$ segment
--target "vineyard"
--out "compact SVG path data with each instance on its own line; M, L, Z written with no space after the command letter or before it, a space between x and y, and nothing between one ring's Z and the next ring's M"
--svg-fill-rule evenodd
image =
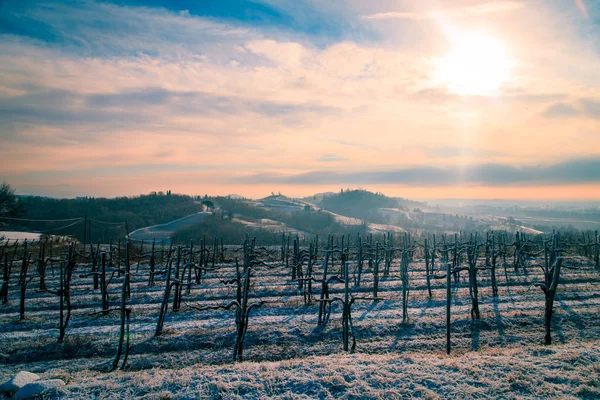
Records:
M596 398L600 395L599 365L600 359L600 280L598 232L536 235L489 232L449 235L411 235L407 233L302 237L282 234L279 246L262 246L249 236L240 246L226 245L220 237L166 245L151 241L99 244L47 240L5 243L1 249L2 286L0 290L0 379L4 380L23 369L66 380L62 393L66 397L140 398L259 397L278 395L291 398L338 397L525 397L530 396Z

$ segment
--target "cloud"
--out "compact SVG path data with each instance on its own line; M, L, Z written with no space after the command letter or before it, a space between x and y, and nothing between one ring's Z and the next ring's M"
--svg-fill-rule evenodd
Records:
M348 159L344 157L340 156L336 154L328 153L316 158L316 161L322 163L326 163L343 161L347 161Z
M193 51L232 44L249 35L249 29L239 24L228 24L206 18L199 18L160 8L119 6L114 4L94 1L40 2L28 2L28 6L19 6L9 7L7 11L0 16L0 25L6 27L3 32L29 39L54 48L60 48L63 52L85 56L108 57L116 55L146 54L176 57L181 50Z
M380 184L407 185L419 187L443 187L460 185L469 186L475 185L488 186L508 186L533 184L538 185L560 185L567 184L600 183L600 158L584 158L551 165L523 166L519 167L505 164L480 164L447 168L427 166L423 167L409 167L383 171L361 171L357 172L317 171L292 175L286 175L278 173L262 173L244 177L240 181L261 184L269 183L280 184L307 185L319 185L338 184L345 185Z
M557 103L550 106L542 113L543 116L551 118L562 118L585 117L592 119L600 119L600 101L592 98L581 98L573 104L563 103Z
M254 40L246 43L245 47L253 53L259 55L263 56L272 61L276 65L288 67L297 67L302 65L303 61L311 55L310 51L299 43L291 42L280 42L273 40Z
M557 103L548 107L543 113L544 116L549 117L569 117L578 115L579 113L577 109L570 105L565 103Z
M587 98L581 100L580 103L583 113L587 116L593 119L600 119L600 99L597 100L593 99Z
M170 124L172 128L186 128L187 124L177 121L179 117L191 117L195 118L208 117L222 118L228 115L258 115L268 119L283 121L287 124L292 124L314 114L332 114L339 112L333 107L294 103L259 101L230 96L220 96L208 93L189 91L173 91L157 88L126 90L117 93L88 95L61 90L39 88L20 96L0 97L0 123L5 125L24 124L42 124L50 126L99 125L105 129L110 128L130 129L155 128L157 124ZM81 135L79 131L75 136L84 142L92 138L88 135ZM0 132L6 139L8 131ZM18 134L13 136L13 140L18 138ZM226 135L223 130L219 135Z
M246 112L256 113L275 118L291 114L302 113L336 113L336 108L316 105L279 102L259 101L232 96L223 96L197 91L173 91L160 88L148 88L143 90L124 91L116 94L100 94L85 96L84 100L90 108L121 109L132 107L167 106L171 115L181 115L192 114L196 115L211 114L234 114Z
M195 167L204 166L216 169L223 181L246 174L265 180L293 180L304 188L311 182L346 180L396 182L399 170L407 183L436 182L489 179L502 183L502 178L523 175L501 166L527 159L542 163L599 154L600 138L597 134L598 92L594 85L599 64L597 55L583 51L585 37L530 7L511 15L510 25L496 25L491 17L523 8L521 2L501 1L441 11L444 16L471 15L487 20L518 62L509 81L496 96L461 96L435 80L436 62L446 45L442 32L419 24L370 24L359 17L410 4L407 0L374 2L352 0L341 2L265 0L269 18L248 16L227 2L213 2L215 7L233 8L202 14L206 2L178 4L159 1L129 0L125 2L59 1L12 2L0 17L0 156L0 173L17 186L48 170L48 182L72 182L78 171L89 171L93 179L80 188L94 188L96 194L143 187L134 183L148 170L146 184L152 186L159 171L166 183L178 172L182 189L202 179ZM465 169L460 176L440 168L441 161L451 163L492 162L478 172ZM539 113L545 106L559 105L548 113L570 115L559 123ZM202 193L220 184L207 173ZM353 177L344 173L358 166L364 171ZM313 8L319 12L317 24L311 22ZM120 167L119 174L105 168L106 164ZM564 27L556 38L554 26ZM165 166L181 165L176 172ZM292 29L284 26L293 18ZM328 32L325 21L334 26Z
M403 19L420 20L424 20L440 18L450 18L475 17L489 14L514 11L525 7L524 3L512 1L496 1L476 5L451 9L443 9L435 11L419 12L384 12L363 16L363 19L368 20Z
M429 156L433 158L456 158L477 157L486 158L493 157L497 157L503 155L502 153L494 150L484 149L473 149L465 147L451 146L438 146L440 147L431 148L426 151Z

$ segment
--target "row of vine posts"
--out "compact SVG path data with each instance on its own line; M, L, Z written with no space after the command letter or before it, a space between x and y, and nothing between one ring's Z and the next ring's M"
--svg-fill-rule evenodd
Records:
M600 244L597 231L563 237L557 232L547 235L527 235L518 231L512 241L506 232L487 232L483 238L479 233L445 235L421 235L417 239L405 232L398 243L390 233L383 234L381 242L371 233L367 237L346 235L339 237L329 236L322 242L318 236L301 240L299 236L282 234L280 255L276 256L272 249L257 246L255 240L247 237L240 249L241 257L234 256L235 277L221 280L223 285L235 287L235 298L223 304L190 305L183 302L185 296L190 295L192 287L200 287L204 275L209 272L217 272L229 263L222 238L215 238L210 245L205 237L197 247L192 240L187 246L175 245L173 239L167 247L152 241L149 251L142 240L137 250L131 241L112 243L80 246L76 241L60 246L48 241L5 243L0 249L3 277L0 292L0 303L8 303L13 265L20 265L16 286L20 288L19 305L19 320L26 320L26 296L28 285L35 279L39 280L36 291L59 297L59 327L58 342L64 341L72 312L71 283L75 269L88 269L80 274L81 278L91 277L91 290L100 292L99 310L90 315L119 312L120 318L117 354L111 366L112 370L125 367L130 347L129 325L132 311L127 302L131 295L131 277L140 273L140 263L149 265L147 286L156 286L156 276L164 276L164 288L154 335L161 336L170 305L173 313L179 312L183 305L197 311L220 310L234 310L236 327L233 361L241 361L251 312L270 302L259 299L252 300L251 281L256 279L261 269L288 269L290 282L295 282L306 307L317 301L317 326L325 326L331 315L332 305L339 302L342 312L342 346L345 351L355 351L356 339L352 322L352 305L358 301L382 301L379 291L380 276L389 276L396 258L400 267L402 324L409 322L410 266L418 253L424 259L427 294L432 297L432 280L445 279L446 299L446 352L451 353L452 283L460 283L462 271L467 273L472 320L480 320L478 273L490 273L492 296L498 297L498 267L502 265L506 279L509 257L515 270L539 266L543 273L543 281L535 284L543 291L545 298L544 324L545 332L544 343L550 346L553 306L566 253L579 255L589 260L599 269ZM111 306L109 289L115 279L121 279L119 304ZM52 274L58 273L57 287L47 287L48 268ZM364 273L370 270L372 286L364 290ZM332 288L337 284L343 285L342 292L333 293ZM37 246L37 257L32 257L32 250ZM132 263L138 263L134 273L131 269ZM321 275L314 274L320 265Z

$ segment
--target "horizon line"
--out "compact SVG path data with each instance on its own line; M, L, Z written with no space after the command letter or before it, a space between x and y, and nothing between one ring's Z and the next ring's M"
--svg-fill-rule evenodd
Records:
M412 198L400 196L391 196L379 191L374 191L362 188L346 188L345 190L355 191L360 190L375 194L379 193L389 198L400 199L416 202L423 202L432 207L438 205L430 203L437 201L460 201L483 202L503 202L507 203L511 202L520 203L552 203L556 204L563 203L597 203L600 207L600 197L596 199L550 199L546 198L538 199L496 198L456 197L432 198ZM255 200L260 200L274 195L287 197L293 199L304 199L327 193L335 195L341 193L331 191L319 192L308 195L300 196L290 196L279 191L275 194L269 194L259 197L249 197L236 193L229 193L225 195L210 195L206 192L205 195L175 192L171 194L176 195L194 197L201 197L208 196L209 198L238 196L244 199ZM82 195L77 195L70 197L65 197L26 193L14 193L19 197L41 197L45 198L74 200L80 198L109 199L115 199L121 197L133 198L162 192L166 194L167 189L164 191L151 191L147 193L141 193L128 195L106 196Z

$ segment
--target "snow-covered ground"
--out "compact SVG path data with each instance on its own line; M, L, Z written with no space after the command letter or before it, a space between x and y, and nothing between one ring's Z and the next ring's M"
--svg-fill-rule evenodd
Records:
M119 329L119 313L95 314L100 308L100 292L92 290L92 277L83 275L90 265L79 264L70 289L74 307L64 343L57 344L59 297L39 290L35 279L27 288L24 321L19 321L19 290L9 289L9 302L0 308L0 383L23 369L37 373L44 378L61 377L66 381L63 398L118 398L228 398L284 398L297 399L320 398L569 398L600 398L598 375L600 334L598 286L600 277L591 264L562 272L554 310L552 346L543 346L544 295L531 285L544 279L539 268L532 265L526 269L498 268L499 296L492 296L490 269L478 274L481 320L472 322L469 312L471 301L466 277L452 284L452 354L445 355L446 288L444 280L432 280L432 296L427 295L425 262L418 258L409 264L408 323L402 324L400 264L396 257L389 274L380 276L378 302L360 300L352 305L353 332L357 339L355 355L342 351L342 308L334 303L329 320L317 327L320 285L313 286L313 302L304 306L302 292L286 268L258 268L252 279L251 300L267 302L251 314L244 346L244 363L231 363L235 331L235 310L196 310L198 306L226 304L235 297L235 289L222 281L235 276L234 249L219 268L203 274L201 284L192 284L190 293L184 291L181 311L168 310L162 336L153 337L165 285L165 275L156 276L156 286L148 286L149 265L132 268L131 295L126 304L131 308L130 352L126 370L109 374L105 372L115 356ZM360 288L351 285L352 294L369 294L373 286L373 271L366 262ZM118 305L124 277L116 277L109 287L111 307ZM48 270L46 283L51 290L57 287L60 275ZM331 283L331 296L343 295L343 284ZM312 276L322 276L322 262L316 262ZM338 258L330 271L339 271ZM351 262L351 271L356 273L356 264ZM437 261L434 272L443 266ZM271 265L277 261L265 258Z
M3 242L7 240L13 241L17 240L21 241L28 240L28 241L35 240L39 240L41 233L31 232L9 231L0 231L0 242Z
M210 212L199 212L169 222L164 224L155 225L138 229L130 233L129 237L132 240L146 240L169 241L176 232L187 227L192 226L204 220L207 216L213 214Z

